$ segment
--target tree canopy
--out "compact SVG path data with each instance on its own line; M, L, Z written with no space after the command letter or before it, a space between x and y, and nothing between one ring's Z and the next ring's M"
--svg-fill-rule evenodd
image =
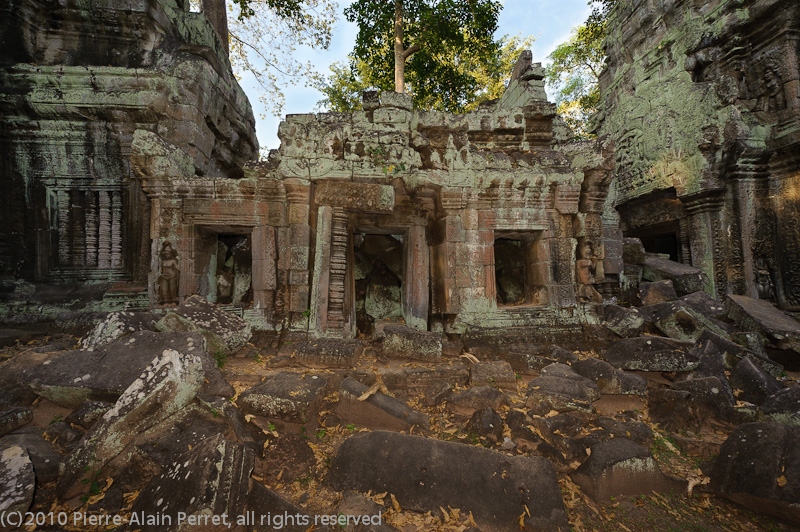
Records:
M410 88L416 104L421 107L430 107L430 102L439 102L443 110L462 111L480 89L478 80L465 66L466 61L475 65L488 65L498 54L500 44L493 39L501 4L498 0L395 0L357 0L345 10L346 19L358 24L359 30L351 57L351 73L379 89L403 92ZM362 65L369 65L369 75L365 77L362 72Z
M468 55L458 54L455 50L449 60L457 66L462 72L471 76L475 81L474 89L463 93L464 104L455 109L449 106L447 101L438 94L432 94L424 99L414 93L415 106L420 109L433 110L467 111L476 108L480 103L500 97L505 89L514 65L522 51L529 49L534 41L533 37L505 36L498 41L497 53L480 62ZM352 111L361 109L361 93L365 90L381 88L380 73L370 67L365 61L350 56L350 65L342 62L333 63L330 68L331 73L328 77L317 76L314 84L326 97L317 104L319 108L334 111Z
M606 32L606 21L610 12L617 0L588 0L589 4L592 8L591 14L583 25L573 30L568 41L558 46L548 58L552 61L546 70L548 84L556 90L555 95L558 111L579 138L591 137L587 120L595 113L600 102L598 82L605 58L604 43Z
M330 44L333 26L337 18L336 11L337 5L335 0L227 0L228 11L234 15L228 19L230 46L230 60L237 77L252 75L262 89L259 99L271 113L279 116L285 102L283 86L302 82L309 85L315 71L310 62L303 63L295 59L297 47L305 45L314 48L326 49Z

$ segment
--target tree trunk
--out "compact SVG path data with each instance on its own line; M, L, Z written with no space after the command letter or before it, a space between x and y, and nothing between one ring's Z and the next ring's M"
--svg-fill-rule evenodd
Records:
M403 7L402 0L395 0L394 44L395 76L395 91L399 93L404 93L404 76L405 56L403 46Z

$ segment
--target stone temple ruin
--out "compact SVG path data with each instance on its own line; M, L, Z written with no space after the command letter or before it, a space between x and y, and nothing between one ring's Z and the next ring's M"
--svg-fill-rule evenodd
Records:
M416 330L453 332L528 326L576 327L594 303L613 295L622 262L604 259L603 208L613 166L610 150L598 142L580 144L562 142L567 134L544 92L543 69L524 54L502 99L465 115L414 111L406 94L365 94L364 110L353 114L290 115L280 127L281 148L262 163L245 163L257 153L251 109L231 74L224 47L203 13L189 13L181 2L145 2L133 13L109 0L91 21L70 8L44 16L31 1L8 6L5 41L18 51L4 71L4 85L16 87L0 102L7 124L2 137L3 168L11 193L3 197L2 269L6 276L48 283L107 280L117 282L102 296L107 307L122 299L131 308L178 303L196 293L212 302L240 307L257 327L306 331L314 337L350 338L373 329L372 322L394 317ZM59 39L53 39L33 17L59 17ZM77 36L91 34L99 45L88 48Z
M603 96L599 133L608 133L615 142L615 173L610 202L619 214L623 234L640 238L648 251L666 253L674 260L698 267L707 276L706 291L721 298L732 293L772 301L785 309L800 310L800 197L797 193L800 182L800 50L797 33L800 5L778 1L714 2L673 1L660 5L645 1L622 2L609 21L608 60L600 82Z
M126 516L121 530L165 530L165 523L132 522L157 508L199 517L291 514L301 521L286 530L306 530L313 515L384 515L387 521L374 530L572 530L639 530L644 522L666 530L690 520L699 530L740 520L775 531L764 515L800 527L800 229L800 5L782 0L618 0L610 15L595 140L576 141L544 93L544 69L522 53L502 97L461 115L415 110L408 94L366 92L361 112L289 115L279 127L280 148L259 162L253 112L228 63L224 1L204 0L196 13L186 0L96 0L92 1L6 0L0 7L0 216L0 531L14 512L64 510L69 517ZM252 521L205 530L273 530ZM754 509L758 516L740 514L722 498Z

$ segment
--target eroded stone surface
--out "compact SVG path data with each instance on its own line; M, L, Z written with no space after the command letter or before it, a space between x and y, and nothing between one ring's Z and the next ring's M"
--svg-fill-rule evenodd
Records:
M25 449L14 444L0 451L0 512L6 513L17 512L27 512L33 500L35 485L33 465Z
M96 350L83 349L66 352L42 365L25 372L31 388L40 396L54 403L75 409L87 400L114 402L141 375L143 370L157 357L161 357L165 349L192 355L202 361L204 374L208 382L203 382L204 392L214 395L232 395L233 390L220 375L217 363L205 350L205 339L198 333L158 333L150 331L140 331L118 339Z
M29 423L33 418L33 411L28 408L17 407L12 409L0 412L0 437L1 437Z
M86 349L96 349L121 337L142 330L155 330L155 324L158 318L154 315L150 313L146 313L123 311L109 313L107 317L97 324L94 329L81 339L80 346Z
M347 378L342 381L339 391L339 402L336 409L337 415L345 422L376 430L384 430L407 431L415 427L425 429L429 428L429 421L425 415L411 408L404 403L379 391L371 395L363 401L358 400L369 388L365 385L352 378Z
M612 344L602 357L617 368L631 371L687 371L696 368L698 364L698 356L691 351L694 346L693 342L685 342L652 336L642 336L644 337L622 339Z
M192 296L184 301L181 305L170 311L156 323L156 329L163 331L190 332L197 332L203 335L207 342L209 352L213 354L219 353L227 355L232 354L245 345L252 335L250 326L246 321L239 317L223 310L199 296Z
M131 510L133 514L150 515L154 512L171 517L176 524L179 512L202 519L206 515L226 516L227 523L203 523L205 530L223 531L235 526L237 517L243 514L249 491L249 479L254 460L252 451L238 444L228 441L221 435L215 435L177 457L162 474L152 479L145 489L138 496ZM154 531L163 530L163 525L134 524L129 521L128 530Z
M305 423L314 417L321 404L327 383L327 379L317 375L306 375L288 372L282 372L270 377L241 394L237 402L244 412L269 418L275 418L290 422Z
M384 330L383 352L386 356L424 360L436 360L442 357L442 335L435 333L418 331L401 325L389 325Z
M119 398L112 409L107 412L81 440L78 447L64 462L58 484L58 493L66 499L85 490L86 486L79 481L85 474L84 468L99 470L122 451L135 437L184 408L194 399L203 382L203 367L199 357L191 353L180 353L172 349L164 349L160 356L153 360Z
M648 494L653 491L683 491L685 483L666 477L660 470L657 463L646 448L626 438L615 438L592 446L589 458L571 475L574 481L595 500L606 500L614 496Z
M800 525L800 449L796 443L800 440L800 427L789 427L772 423L747 423L736 428L722 445L710 473L712 488L732 499L757 511L778 516Z
M342 444L332 464L328 479L334 488L361 491L392 492L402 507L418 511L437 511L439 506L459 507L463 512L471 511L476 522L483 530L518 531L520 515L524 513L523 505L527 505L530 515L523 518L525 525L543 531L568 530L555 470L547 460L539 457L519 456L511 457L487 449L387 432L375 432L351 437ZM458 454L459 460L451 459Z

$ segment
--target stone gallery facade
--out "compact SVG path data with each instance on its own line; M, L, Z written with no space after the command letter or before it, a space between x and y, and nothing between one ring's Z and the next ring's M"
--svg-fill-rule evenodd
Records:
M701 268L708 276L707 292L723 297L731 293L770 300L789 310L800 309L800 3L780 0L620 0L610 19L606 68L600 79L603 98L599 129L616 143L615 175L610 204L619 212L624 235L640 237L648 250L671 254L672 258Z
M502 98L461 115L413 110L408 95L365 93L362 112L290 115L279 127L281 147L259 163L251 108L231 72L226 49L224 16L212 1L204 13L191 13L183 0L99 0L90 11L69 3L55 8L42 0L12 0L0 9L0 35L4 48L0 73L0 174L6 193L0 196L0 269L13 299L65 282L114 281L102 299L155 307L177 303L196 293L215 303L240 307L248 319L261 327L308 331L313 337L348 338L373 331L383 321L401 320L413 329L454 332L576 325L592 317L603 300L614 297L623 275L621 236L640 236L650 251L663 252L709 273L709 292L740 293L771 299L790 307L800 305L798 209L798 18L794 5L778 30L766 25L778 8L778 0L698 2L675 0L662 9L643 0L621 1L610 22L609 63L602 80L604 96L600 141L574 142L544 93L543 68L523 53Z

